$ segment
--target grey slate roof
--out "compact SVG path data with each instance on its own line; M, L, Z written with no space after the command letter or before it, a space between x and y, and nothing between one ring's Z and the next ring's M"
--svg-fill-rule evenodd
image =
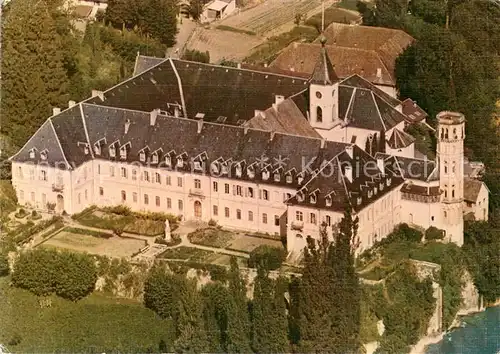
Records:
M397 149L404 148L410 145L415 142L415 138L407 133L399 130L400 129L394 129L392 134L391 136L387 141L388 145L393 149Z
M464 200L465 200L469 202L476 203L479 195L479 193L483 184L483 182L476 179L470 178L464 178Z
M339 79L336 73L328 55L324 44L326 39L323 40L319 57L316 64L311 76L311 83L315 84L324 85L331 85L339 80Z
M438 167L436 161L422 159L394 156L382 153L377 153L374 158L383 158L385 161L385 165L393 166L393 170L399 169L400 174L406 179L412 179L422 181L434 181L439 179Z
M138 54L136 58L133 75L134 76L138 75L157 65L166 60L168 60L166 58L162 58L146 56Z

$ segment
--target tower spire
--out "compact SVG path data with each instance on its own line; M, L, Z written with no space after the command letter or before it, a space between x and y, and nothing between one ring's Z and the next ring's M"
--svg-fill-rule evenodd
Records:
M311 83L315 84L326 85L331 85L339 80L339 79L329 58L327 52L325 45L326 43L326 38L323 34L320 39L321 45L320 55L315 67L313 73L311 77Z

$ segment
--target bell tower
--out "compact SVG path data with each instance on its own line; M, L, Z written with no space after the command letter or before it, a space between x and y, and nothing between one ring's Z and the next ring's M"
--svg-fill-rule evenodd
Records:
M441 211L442 229L446 230L445 239L461 246L463 242L464 223L463 218L463 210L464 156L465 119L462 113L444 111L437 114L438 127L437 131L438 137L437 153L438 157L441 197Z
M339 79L329 58L325 46L326 38L322 36L320 55L310 79L309 96L309 121L312 128L329 130L335 126L338 120L338 87Z

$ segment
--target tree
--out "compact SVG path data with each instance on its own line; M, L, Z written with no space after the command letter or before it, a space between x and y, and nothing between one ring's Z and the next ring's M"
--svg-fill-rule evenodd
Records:
M377 133L374 133L373 138L372 136L370 151L370 155L374 156L378 150L378 140Z
M230 299L231 295L227 288L220 282L213 283L210 283L204 286L201 291L201 295L203 300L203 316L205 328L210 329L209 335L207 336L209 352L225 352L226 350L228 322L228 300Z
M231 268L230 269L228 283L229 297L227 313L227 321L226 352L233 352L246 353L251 351L250 342L250 323L246 293L247 291L245 282L242 278L238 266L236 258L232 256L230 263Z
M288 345L288 324L286 318L286 312L284 300L285 285L283 279L279 279L275 281L269 278L267 269L259 265L257 269L257 275L254 286L254 296L252 310L252 347L255 352L267 353L286 352Z
M22 146L26 141L52 112L52 107L61 107L68 102L68 81L64 63L62 40L56 29L56 23L45 1L35 1L31 0L26 2L13 1L3 24L2 89L1 93L2 123L2 131L9 136L15 145Z
M378 147L377 151L383 153L387 152L386 151L386 142L385 131L382 129L379 134Z
M158 314L161 318L169 318L177 321L179 314L179 307L178 303L181 289L185 280L185 278L179 275L169 274L165 268L161 267L154 267L150 272L144 286L144 305Z
M175 43L175 37L177 33L177 19L178 5L177 1L171 0L146 0L145 7L141 9L142 15L142 22L141 27L143 32L158 40L163 44L171 48Z

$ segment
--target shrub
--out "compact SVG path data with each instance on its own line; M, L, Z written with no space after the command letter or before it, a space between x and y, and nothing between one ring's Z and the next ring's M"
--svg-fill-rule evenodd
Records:
M432 240L440 240L444 238L445 234L444 230L436 228L437 227L431 226L425 232L425 239L429 241Z
M210 219L208 223L209 226L212 227L216 227L217 225L217 221L213 220L215 219Z
M36 249L21 254L19 259L15 265L14 271L12 275L12 281L14 286L26 289L40 296L46 296L54 293L63 298L74 301L78 300L88 295L93 291L97 277L97 270L93 259L90 255L65 252L67 251L59 252L55 250L40 249Z
M182 60L186 60L191 61L203 63L209 63L210 61L210 55L208 51L204 52L203 52L196 50L185 50L183 56L182 55Z
M177 319L179 309L178 300L181 296L186 281L185 277L175 274L168 274L163 267L155 267L150 272L144 286L144 305L158 314L161 318L168 318Z
M90 236L107 239L113 237L112 234L91 230L78 228L74 228L70 227L65 229L65 231L76 234L88 235Z
M410 227L407 223L403 223L394 228L396 229L378 244L383 245L387 245L385 244L401 241L405 241L415 243L421 242L423 235L424 234L420 231Z
M8 275L10 270L9 269L8 258L6 253L2 252L1 254L0 252L0 277Z
M286 257L284 249L273 247L266 245L261 245L254 249L250 254L248 261L248 266L251 268L255 268L258 264L262 264L266 269L271 270L279 269Z

